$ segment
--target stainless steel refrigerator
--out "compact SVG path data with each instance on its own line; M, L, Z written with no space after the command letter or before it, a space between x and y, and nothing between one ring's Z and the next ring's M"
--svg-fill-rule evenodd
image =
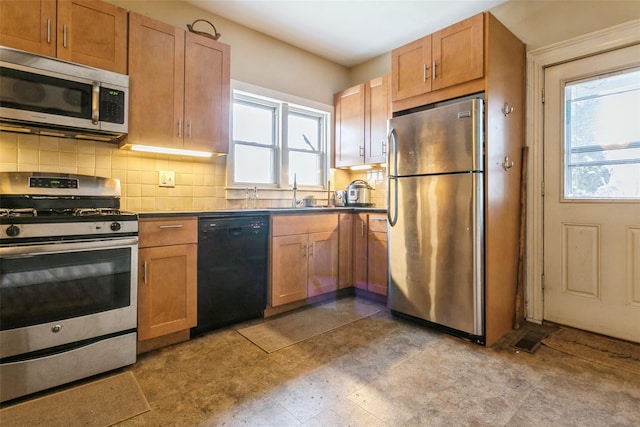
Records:
M484 343L483 252L483 179L483 99L469 99L389 119L388 209L389 231L389 291L388 304L393 313L407 315L441 326L448 332L466 337L478 343Z

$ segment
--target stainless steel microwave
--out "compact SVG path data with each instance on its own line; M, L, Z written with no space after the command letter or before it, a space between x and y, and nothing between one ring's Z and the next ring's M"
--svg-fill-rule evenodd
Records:
M0 47L0 130L113 142L118 142L124 138L128 131L128 96L129 76L59 60L4 47Z

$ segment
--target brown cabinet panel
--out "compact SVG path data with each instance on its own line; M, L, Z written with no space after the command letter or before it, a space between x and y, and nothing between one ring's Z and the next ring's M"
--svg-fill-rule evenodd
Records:
M280 236L272 237L271 254L271 306L274 307L307 298L308 259L308 237L305 233L300 235Z
M403 99L431 91L431 77L430 73L432 60L431 55L431 36L427 36L398 48L392 51L392 83L391 92L393 101Z
M188 329L195 326L197 322L197 280L196 276L197 250L196 244L143 248L139 252L138 311L138 340L146 340Z
M94 0L58 0L57 35L57 57L63 59L125 74L127 73L127 10L110 4Z
M141 219L139 222L139 248L158 246L164 246L191 243L197 243L198 223L196 217L178 217L174 218L154 219Z
M483 14L479 14L453 25L433 34L432 39L432 52L435 71L432 69L432 90L440 89L483 77L484 73L483 66L483 19Z
M308 287L307 296L310 297L337 290L338 286L338 230L332 232L314 233L309 235L309 258L308 281Z
M387 121L391 116L391 103L389 83L390 81L390 75L386 75L369 81L366 85L365 90L365 163L369 164L386 162L387 144Z
M477 92L483 89L482 81L478 84L471 83L484 77L484 14L480 13L472 17L445 28L437 32L398 48L392 51L392 91L393 111L399 111Z
M2 0L0 4L0 44L10 47L116 72L127 74L127 47L128 31L126 10L111 4L96 0Z
M387 296L388 290L388 268L387 263L388 259L387 246L387 234L385 229L385 232L370 232L368 238L368 273L367 289L371 292Z
M339 214L339 231L338 282L338 288L342 289L353 285L353 227L355 215L351 214Z
M182 146L182 139L184 96L184 31L170 25L130 12L129 19L130 24L129 55L130 95L128 143L172 147Z
M366 290L367 288L367 248L368 226L368 214L358 214L355 218L354 224L353 251L353 283L355 287Z
M272 236L299 234L305 234L319 232L333 231L338 230L338 214L324 214L305 214L283 215L274 215L272 218L271 230Z
M350 166L363 163L364 159L364 131L365 127L364 123L365 111L365 85L361 84L335 94L334 98L335 110L335 139L334 162L335 167L341 167Z
M0 5L0 44L4 46L27 51L38 54L55 57L56 53L56 0L1 0Z
M185 126L184 149L227 153L229 148L229 126L230 80L230 46L187 32L186 37L185 60L185 110L184 114Z

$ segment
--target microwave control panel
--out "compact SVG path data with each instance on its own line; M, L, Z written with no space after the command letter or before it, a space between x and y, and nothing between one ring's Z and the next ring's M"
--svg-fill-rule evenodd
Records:
M111 89L107 87L100 87L100 111L99 115L100 121L114 123L123 124L125 119L124 117L125 113L125 92L121 90Z

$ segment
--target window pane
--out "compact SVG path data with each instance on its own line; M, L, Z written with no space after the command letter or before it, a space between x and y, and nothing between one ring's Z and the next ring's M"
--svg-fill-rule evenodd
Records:
M320 122L319 118L315 117L292 113L290 113L288 117L288 144L289 148L316 151L320 150L319 141L319 130Z
M297 152L293 151L289 153L289 185L293 184L294 173L295 174L298 185L321 185L321 173L320 156L316 154L305 152Z
M234 176L234 182L247 183L275 183L273 167L274 163L274 150L270 148L243 145L236 143L234 154L235 161Z
M233 140L238 141L255 143L267 145L274 145L274 125L275 109L271 107L263 106L255 104L248 104L237 101L233 105Z
M578 199L631 199L640 198L640 70L636 69L579 82L567 84L565 90L565 198Z

